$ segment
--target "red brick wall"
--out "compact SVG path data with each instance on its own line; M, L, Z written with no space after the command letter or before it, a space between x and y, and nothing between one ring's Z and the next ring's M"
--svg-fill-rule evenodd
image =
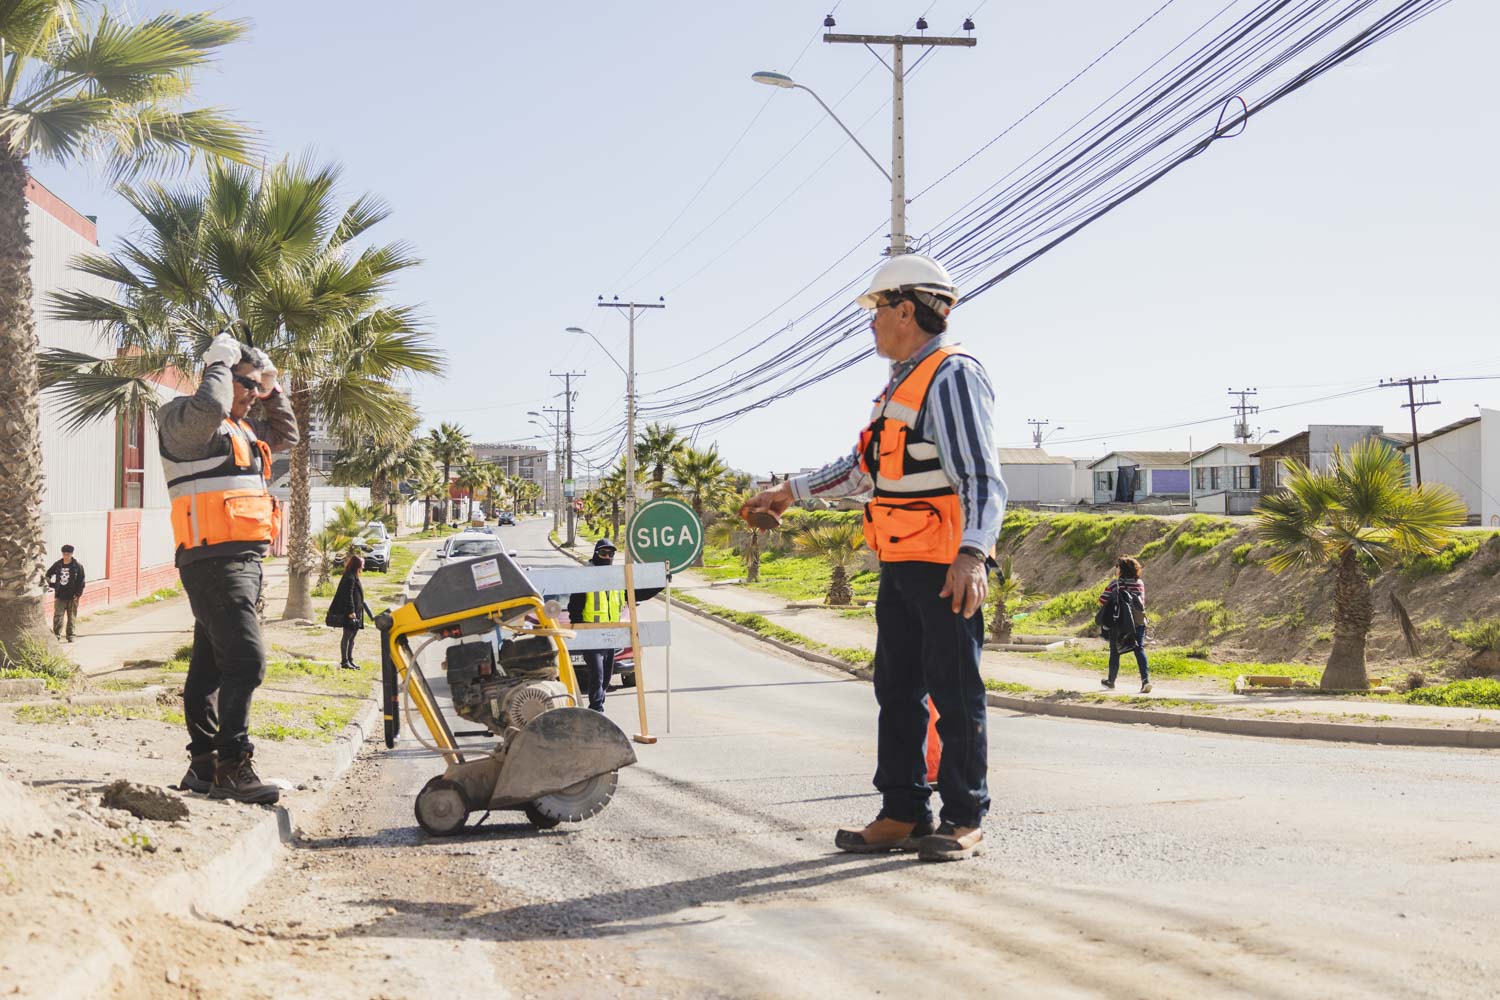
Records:
M84 568L97 575L87 580L85 591L80 601L80 613L111 605L125 603L178 583L178 575L175 565L171 563L146 567L140 567L140 524L142 511L138 509L117 509L109 512L106 560L105 567ZM50 616L54 598L49 590L44 599L44 612Z

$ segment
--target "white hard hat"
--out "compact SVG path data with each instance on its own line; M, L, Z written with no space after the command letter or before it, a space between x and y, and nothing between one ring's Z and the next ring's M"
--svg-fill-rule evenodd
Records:
M901 254L891 257L878 268L867 291L855 300L861 308L874 309L879 305L881 295L892 293L908 293L945 318L959 297L957 289L948 273L938 262L927 256L919 254Z

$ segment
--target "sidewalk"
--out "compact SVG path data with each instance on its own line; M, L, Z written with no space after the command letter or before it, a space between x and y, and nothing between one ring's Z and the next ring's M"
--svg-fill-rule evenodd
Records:
M85 676L94 676L120 669L127 662L146 659L167 660L176 649L192 642L193 620L186 596L179 596L158 604L133 608L125 605L103 609L79 619L75 642L63 646L64 653L75 662ZM264 589L268 618L278 618L288 590L288 566L286 558L279 558L264 563Z
M1500 725L1500 710L1428 706L1353 698L1345 699L1289 695L1235 695L1218 679L1169 679L1153 680L1153 691L1140 698L1161 701L1187 701L1241 709L1303 712L1353 720L1378 715L1404 720L1460 726L1481 719ZM690 570L677 575L673 588L706 602L729 609L759 614L780 626L833 646L874 649L876 628L872 618L843 618L839 611L814 608L788 609L786 599L742 585L728 584L711 585L704 577ZM982 655L981 672L986 679L1019 684L1046 692L1061 691L1101 694L1098 672L1029 654L985 650ZM1119 695L1134 695L1135 666L1128 658L1122 668Z

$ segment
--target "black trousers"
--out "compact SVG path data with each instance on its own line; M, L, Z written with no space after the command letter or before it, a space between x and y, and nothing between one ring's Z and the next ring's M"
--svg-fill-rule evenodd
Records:
M341 665L354 664L354 647L360 629L358 626L346 625L343 629L343 633L341 641Z
M597 711L603 711L608 685L613 673L615 654L613 650L587 650L582 653L584 664L576 671L581 692L588 698L588 707Z
M182 566L179 572L195 620L193 650L184 689L184 711L190 736L189 753L196 755L216 750L222 762L254 751L248 735L249 712L253 693L265 677L265 657L256 608L263 582L261 560L255 556L207 559Z
M987 714L985 690L979 668L983 636L983 613L967 619L952 610L951 599L938 596L946 580L947 565L918 562L882 563L876 609L877 634L873 682L879 709L876 785L882 795L885 815L901 822L918 822L930 813L925 754L929 721L928 696L939 712L937 727L942 746L937 789L942 799L941 819L960 827L979 826L991 805L987 788Z

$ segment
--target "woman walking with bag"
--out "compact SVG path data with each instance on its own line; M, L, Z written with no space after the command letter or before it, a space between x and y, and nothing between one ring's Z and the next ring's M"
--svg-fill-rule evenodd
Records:
M373 614L365 602L360 575L364 560L357 554L351 552L346 563L337 589L324 623L330 627L340 627L344 630L341 645L341 667L345 669L359 669L353 658L354 646L358 631L363 628L363 619L366 615L373 620Z
M1144 645L1146 637L1146 622L1144 606L1144 583L1141 577L1141 564L1136 558L1126 556L1119 559L1117 565L1117 577L1108 584L1099 598L1100 609L1097 618L1109 643L1108 678L1100 680L1103 686L1110 689L1115 687L1122 652L1133 650L1141 680L1141 694L1152 691Z

